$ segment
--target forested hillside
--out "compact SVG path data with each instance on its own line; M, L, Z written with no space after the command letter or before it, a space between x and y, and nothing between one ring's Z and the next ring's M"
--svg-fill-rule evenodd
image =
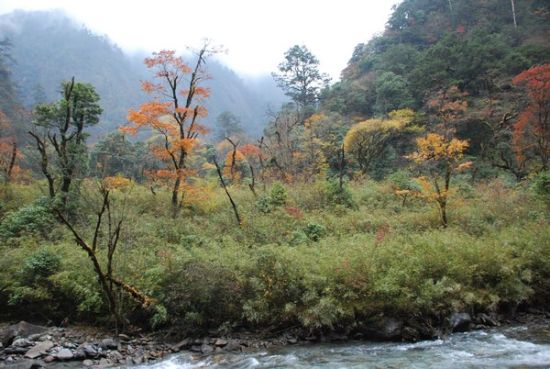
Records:
M101 104L104 110L101 123L92 130L94 137L107 133L126 122L126 115L129 109L142 103L145 97L140 89L140 80L147 79L147 71L143 63L144 54L128 56L106 36L97 35L58 11L42 12L27 12L17 11L0 17L0 38L7 38L12 46L10 51L12 59L10 63L13 81L16 86L19 97L26 107L30 108L38 103L54 101L57 97L61 81L74 77L78 80L94 84L101 96ZM266 95L263 91L253 91L236 73L212 59L208 66L211 79L207 84L213 92L207 106L210 112L206 120L206 124L213 127L217 116L225 111L229 111L239 118L252 135L259 135L266 120L265 112L269 106L278 106L283 100L282 93ZM182 48L186 46L183 39L181 45L173 45Z
M426 115L422 119L429 127L441 122L442 114L453 114L459 137L470 140L469 154L486 157L491 156L494 165L513 167L508 149L502 139L497 143L502 151L490 153L483 144L511 134L511 126L501 128L500 132L494 132L506 113L508 124L524 106L525 101L521 92L513 87L512 78L529 67L550 62L550 14L548 1L521 1L489 0L485 1L405 0L396 7L383 34L357 46L347 66L342 73L342 80L326 92L323 102L325 109L345 115L362 117L383 116L394 109L411 108ZM461 102L462 106L444 104Z

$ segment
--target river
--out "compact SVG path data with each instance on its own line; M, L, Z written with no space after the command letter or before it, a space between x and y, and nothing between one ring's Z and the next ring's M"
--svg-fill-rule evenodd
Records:
M550 325L546 322L527 326L517 326L454 334L444 339L411 343L389 343L351 342L340 344L314 344L299 346L289 346L271 350L245 353L227 353L202 356L189 353L180 353L156 364L133 367L143 369L193 369L197 368L234 369L292 368L325 369L347 368L378 369L386 368L391 369L412 368L416 369L441 368L454 369L485 368L502 368L524 369L529 368L550 369Z

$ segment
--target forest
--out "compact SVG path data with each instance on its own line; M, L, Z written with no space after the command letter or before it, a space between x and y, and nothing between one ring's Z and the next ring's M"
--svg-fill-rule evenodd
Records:
M102 120L118 115L117 97L102 96L91 82L68 74L47 94L28 78L13 78L15 40L5 39L0 44L0 312L3 321L27 320L58 325L63 321L132 330L134 326L150 332L176 327L180 335L227 334L241 330L271 332L298 329L305 335L365 331L387 316L401 320L403 328L395 338L409 340L432 338L454 312L497 320L530 309L548 309L550 294L550 3L545 0L404 0L396 5L383 33L356 47L338 82L331 83L307 45L290 46L271 76L287 97L266 113L262 129L251 130L238 114L227 109L210 117L207 105L219 92L209 80L209 67L221 48L208 41L182 57L172 50L161 50L145 57L142 85L121 81L120 100L130 105L119 128Z

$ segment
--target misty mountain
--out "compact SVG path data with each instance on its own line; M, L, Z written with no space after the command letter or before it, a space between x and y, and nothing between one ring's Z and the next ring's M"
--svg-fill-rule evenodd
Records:
M60 82L75 76L76 81L92 83L101 97L101 102L104 112L102 121L92 134L98 135L108 132L125 123L128 109L137 106L147 98L140 90L140 80L148 79L152 76L142 62L145 55L128 55L106 36L95 34L84 26L80 25L60 11L38 11L34 12L16 11L0 17L0 39L7 38L12 42L11 55L14 61L11 67L12 79L17 87L20 99L29 108L37 103L58 100ZM265 115L268 106L277 107L285 100L283 93L278 89L270 76L248 83L229 68L212 59L207 62L208 73L213 77L206 84L211 90L211 96L206 103L209 113L204 123L214 128L217 115L228 110L241 119L243 126L250 135L255 136L260 135L267 119Z

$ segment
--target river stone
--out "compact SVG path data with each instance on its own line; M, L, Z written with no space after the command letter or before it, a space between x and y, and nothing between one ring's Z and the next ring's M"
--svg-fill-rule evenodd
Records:
M214 350L214 348L208 344L202 344L200 348L200 352L203 354L209 354L213 352Z
M171 346L171 350L174 352L179 352L181 349L189 347L191 343L191 340L187 338ZM129 349L128 351L130 351Z
M92 367L94 364L95 363L91 360L87 359L88 360L84 360L82 363L83 366L89 368L87 367Z
M110 366L114 363L109 359L103 358L99 360L99 367L101 367L105 368Z
M118 345L113 338L107 338L102 340L100 346L104 349L117 349L118 347Z
M0 331L0 341L4 346L8 346L13 340L16 336L22 337L26 337L31 335L45 332L48 329L45 327L31 324L24 321L18 323L10 326Z
M227 344L224 348L228 351L240 351L241 346L239 341L235 339L230 339Z
M219 338L215 340L214 345L220 347L226 346L228 343L228 341L224 339L220 338Z
M455 332L461 332L466 331L469 329L472 322L471 316L467 313L453 313L449 319L450 326L452 331Z
M389 317L383 317L371 323L363 332L368 338L372 338L380 340L395 340L401 338L403 326L403 322L397 319Z
M62 348L54 355L58 360L68 360L72 359L74 355L73 354L70 349Z
M85 343L80 346L80 347L84 352L87 358L96 358L98 355L98 351L95 346L89 343Z
M24 359L26 360L19 360L14 363L11 363L5 366L0 365L0 367L10 369L41 369L45 368L44 363L40 361L34 360L28 360Z
M28 347L33 346L34 343L31 341L27 339L23 338L19 338L19 339L14 340L11 345L13 347Z
M47 351L51 349L54 345L51 341L46 341L38 343L29 350L26 352L25 357L32 359L34 359L40 356L47 354Z

